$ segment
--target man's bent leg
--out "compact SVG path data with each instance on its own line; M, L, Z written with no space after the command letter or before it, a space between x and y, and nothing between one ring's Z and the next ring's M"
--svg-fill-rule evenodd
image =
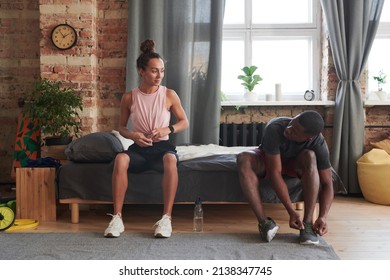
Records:
M265 171L264 165L261 161L259 156L256 152L252 151L249 151L241 153L237 156L237 164L240 183L242 190L257 218L259 225L259 231L261 236L264 241L270 242L273 238L277 232L279 228L273 220L265 216L261 200L259 189L259 176L264 175Z
M303 150L297 159L298 170L301 175L301 182L303 191L304 207L304 215L303 219L304 229L300 231L300 244L319 244L319 240L317 234L313 230L313 215L318 198L320 181L316 162L316 157L314 152L309 150Z
M298 172L301 177L301 183L303 192L304 208L304 214L303 221L313 223L313 215L317 201L319 192L319 186L320 184L318 171L316 162L316 158L314 152L309 150L303 150L297 159L297 166Z
M237 165L240 184L244 194L256 216L259 222L266 219L263 209L259 189L259 180L258 176L261 170L265 169L261 167L261 163L258 156L255 152L251 151L246 151L238 154L237 159Z

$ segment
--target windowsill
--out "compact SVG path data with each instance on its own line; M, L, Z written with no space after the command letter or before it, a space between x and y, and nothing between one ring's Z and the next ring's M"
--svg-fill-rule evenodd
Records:
M221 104L222 107L248 107L253 106L251 107L258 106L326 106L326 107L335 105L335 101L278 101L267 101L263 100L255 101L240 101L222 101ZM379 106L390 106L390 100L383 101L377 100L364 100L364 107Z
M390 100L381 101L379 100L368 100L364 101L364 103L365 108L366 107L377 106L390 106Z
M226 106L224 107L233 106L245 107L248 106L334 106L335 102L333 101L266 101L262 100L264 101L223 101L221 102L221 106Z

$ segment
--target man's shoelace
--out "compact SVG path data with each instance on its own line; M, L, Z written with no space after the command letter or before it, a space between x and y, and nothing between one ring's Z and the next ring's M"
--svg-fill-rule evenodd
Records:
M304 225L304 231L311 234L315 234L313 230L312 224L308 223L303 223Z
M270 225L274 224L274 221L268 218L268 219L262 221L260 225L260 228L265 228L269 226Z

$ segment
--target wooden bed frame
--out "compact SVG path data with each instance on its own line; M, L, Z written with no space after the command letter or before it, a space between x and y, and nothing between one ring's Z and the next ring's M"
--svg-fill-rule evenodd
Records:
M69 204L70 206L71 218L71 223L76 224L80 223L79 222L80 216L79 211L80 213L80 204L110 204L114 203L110 201L86 200L85 200L77 198L71 198L67 199L60 199L59 202L61 204ZM304 207L304 203L305 202L302 201L293 203L295 205L295 209L298 211L303 211ZM245 203L237 202L211 202L210 204L243 204ZM318 213L318 204L317 202L313 217L317 217ZM187 203L177 203L180 204L189 204ZM202 203L208 204L207 202L208 201Z

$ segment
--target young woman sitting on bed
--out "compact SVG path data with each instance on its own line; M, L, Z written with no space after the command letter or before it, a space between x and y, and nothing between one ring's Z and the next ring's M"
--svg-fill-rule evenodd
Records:
M104 233L104 237L118 237L125 230L122 218L122 211L125 195L128 185L128 171L135 173L151 169L163 172L162 186L164 206L162 218L155 223L154 237L170 237L172 232L171 219L173 205L177 189L178 181L177 165L178 159L176 152L176 147L169 142L169 134L176 133L188 128L188 121L180 100L176 92L161 85L165 70L163 58L155 50L155 44L153 40L146 40L140 45L141 53L137 60L137 68L140 78L140 83L138 87L124 94L121 101L120 110L119 132L122 136L133 140L134 144L129 147L127 151L118 154L115 159L112 177L112 186L114 210L111 221ZM170 125L170 117L172 111L178 121L174 125ZM131 130L126 126L129 120L131 124Z

